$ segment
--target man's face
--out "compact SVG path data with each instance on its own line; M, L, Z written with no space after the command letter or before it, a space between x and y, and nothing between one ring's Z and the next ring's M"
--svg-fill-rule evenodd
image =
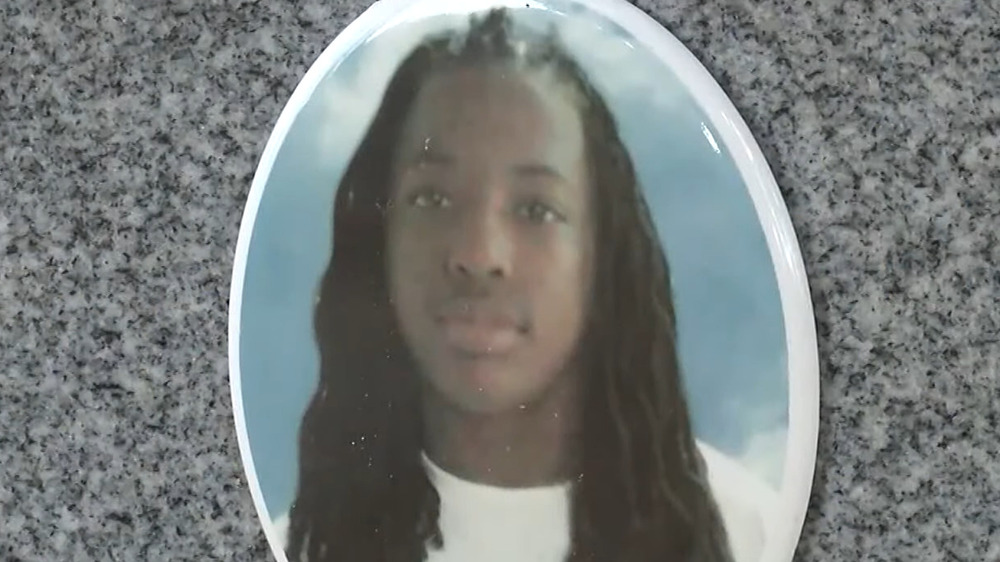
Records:
M581 117L564 89L545 75L482 68L450 71L431 78L421 90L405 128L393 170L387 258L391 296L402 333L432 391L454 407L470 413L501 413L536 403L568 373L587 319L593 273L593 220Z

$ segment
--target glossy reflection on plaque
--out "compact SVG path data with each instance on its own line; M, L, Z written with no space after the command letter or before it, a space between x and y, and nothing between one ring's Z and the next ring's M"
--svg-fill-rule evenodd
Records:
M280 117L259 165L240 233L231 298L231 378L241 450L255 503L276 558L291 561L679 561L727 562L790 561L801 525L814 464L817 408L816 346L808 290L792 229L769 169L739 115L701 66L667 31L629 4L612 0L529 3L383 0L348 27L309 70Z

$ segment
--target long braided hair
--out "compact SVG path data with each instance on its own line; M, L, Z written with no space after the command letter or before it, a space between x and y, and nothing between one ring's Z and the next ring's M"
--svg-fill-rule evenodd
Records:
M305 414L300 431L298 490L290 514L287 554L293 562L417 562L449 540L438 526L439 497L423 466L420 388L411 356L400 335L388 295L385 258L389 174L400 132L422 84L432 74L448 68L495 63L522 70L549 70L572 92L582 117L596 219L596 273L593 307L582 345L585 360L581 459L571 498L571 549L566 562L622 562L631 561L730 562L731 556L721 518L707 482L706 471L693 436L679 373L673 305L667 264L629 156L610 111L585 74L551 33L520 41L506 10L494 10L472 19L469 31L434 36L415 48L393 75L376 116L347 168L335 198L333 254L322 280L313 323L321 360L319 384Z

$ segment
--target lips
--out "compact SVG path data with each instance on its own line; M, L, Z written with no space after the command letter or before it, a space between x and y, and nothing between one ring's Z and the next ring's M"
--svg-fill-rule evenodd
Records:
M483 305L462 302L446 306L436 317L437 322L442 329L447 344L466 356L483 358L499 356L510 352L524 332L523 324L518 322L514 315L506 311Z

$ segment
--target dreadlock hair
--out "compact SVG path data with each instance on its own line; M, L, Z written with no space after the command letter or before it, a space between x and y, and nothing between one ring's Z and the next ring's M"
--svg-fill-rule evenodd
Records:
M439 498L421 462L423 442L419 388L412 358L400 334L389 298L385 259L386 223L391 168L401 130L421 87L431 74L452 68L495 63L523 71L548 70L568 89L581 112L596 220L596 265L593 307L581 347L585 354L581 462L571 497L571 549L566 562L731 562L727 539L692 432L679 373L674 315L668 267L630 159L610 110L583 71L551 33L520 40L505 10L492 10L483 17L472 17L470 30L435 36L418 45L397 69L388 86L379 109L342 178L334 205L334 251L321 283L313 324L321 358L320 379L300 429L298 490L290 515L287 555L294 562L417 562L449 540L438 527Z

